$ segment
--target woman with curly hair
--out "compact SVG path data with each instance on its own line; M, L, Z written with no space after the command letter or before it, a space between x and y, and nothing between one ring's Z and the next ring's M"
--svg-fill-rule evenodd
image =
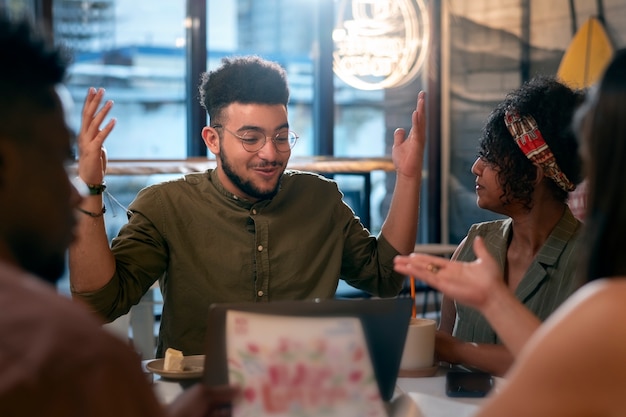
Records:
M626 264L624 236L626 232L626 189L623 178L626 174L626 112L626 49L617 50L598 85L591 90L584 105L576 112L574 128L581 137L582 152L588 184L588 206L579 246L577 276L585 284L545 321L522 347L512 338L504 341L517 352L516 361L507 374L506 383L493 392L474 417L508 416L558 417L585 416L606 417L623 416L626 408L626 363L623 359L626 348L626 327L620 324L626 315ZM475 295L486 293L484 283L502 281L502 273L496 261L487 250L484 240L477 238L473 244L478 258L472 262L457 262L420 254L396 258L396 270L418 274L428 283L446 292L459 294L460 283L474 283L464 285L464 301L472 302L488 315L494 328L507 337L509 324L499 316L510 316L510 310L515 310L519 320L532 323L532 313L514 300L499 311L488 306Z
M509 323L509 331L517 338L525 341L539 323L547 318L579 285L573 277L575 269L573 258L581 224L572 214L567 205L568 194L581 179L581 166L576 138L571 126L574 111L584 98L582 91L574 91L553 78L537 77L509 94L490 114L479 143L478 157L472 167L476 180L477 206L505 216L507 219L473 224L452 258L470 262L476 259L472 247L474 239L479 235L483 238L488 250L496 259L503 274L500 285L489 294L490 301L498 303L499 315ZM463 365L500 375L505 373L513 361L513 353L502 344L502 337L493 330L484 313L458 299L457 295L444 293L441 321L437 338L436 349L438 360ZM535 315L531 324L519 323L516 316L506 317L508 298L513 296Z

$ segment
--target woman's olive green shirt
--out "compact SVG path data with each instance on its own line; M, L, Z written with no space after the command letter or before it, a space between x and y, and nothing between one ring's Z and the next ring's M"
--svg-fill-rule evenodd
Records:
M542 321L555 311L568 297L580 287L581 283L576 277L578 246L580 240L581 224L567 207L565 212L533 260L515 291L515 297ZM504 272L509 239L512 232L512 219L506 219L476 224L471 227L463 245L459 250L458 260L470 262L476 259L472 246L476 236L482 236L489 252L494 256ZM500 344L501 341L486 319L475 309L456 303L457 313L454 336L469 342L493 344Z
M333 297L340 278L357 288L382 297L396 296L401 289L404 277L393 271L393 258L399 253L381 236L372 236L342 199L342 195L335 182L315 174L293 171L285 171L278 193L273 199L251 203L238 198L224 189L213 169L203 173L189 174L180 179L151 186L142 190L130 206L131 214L128 222L112 242L112 248L116 261L116 273L105 287L96 292L77 294L110 320L128 312L158 278L163 295L164 304L156 356L162 356L167 347L179 349L186 355L204 353L206 325L209 306L213 303L251 301L301 300Z

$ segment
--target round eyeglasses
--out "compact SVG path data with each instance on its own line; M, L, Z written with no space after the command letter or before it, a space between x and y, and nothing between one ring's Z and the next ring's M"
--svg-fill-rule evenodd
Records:
M270 138L278 152L289 152L296 144L299 135L292 131L283 131L273 136L265 136L265 134L256 130L249 130L245 131L240 135L228 129L221 125L217 124L212 126L214 129L223 129L240 140L244 150L253 153L257 152L264 147L268 138Z

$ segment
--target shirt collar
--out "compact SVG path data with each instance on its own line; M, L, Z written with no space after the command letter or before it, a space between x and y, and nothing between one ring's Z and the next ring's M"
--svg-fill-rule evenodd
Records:
M249 209L253 207L263 207L269 204L273 200L263 200L256 202L252 202L236 195L226 189L220 180L217 173L217 169L209 169L208 172L209 179L219 193L229 200L233 202L239 206L244 208ZM282 178L279 187L279 194L281 190Z

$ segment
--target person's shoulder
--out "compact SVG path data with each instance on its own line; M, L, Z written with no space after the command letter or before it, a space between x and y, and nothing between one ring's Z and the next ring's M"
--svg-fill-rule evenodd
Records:
M626 315L626 277L615 277L608 279L601 279L585 284L566 300L549 318L541 332L556 335L562 335L561 339L566 340L568 335L572 339L581 338L578 343L581 348L588 344L595 349L603 345L603 341L613 344L618 344L626 350L626 326L615 325Z
M493 230L491 229L497 230L509 225L511 221L510 217L503 219L498 219L475 223L470 226L469 231L482 230Z
M189 174L184 175L186 176L182 176L163 180L155 183L151 183L146 185L140 189L137 195L144 198L155 195L155 194L171 192L173 190L179 189L183 185L187 183L186 179Z
M583 224L581 220L575 216L571 210L571 209L566 203L565 209L562 216L561 217L560 221L563 222L573 228L579 229L582 225Z
M624 376L626 372L626 363L623 359L623 353L626 349L626 326L621 326L621 319L626 315L626 276L606 280L595 281L584 286L573 295L542 324L525 345L506 377L506 385L486 406L488 411L480 415L509 415L512 408L521 407L526 410L525 415L623 415Z
M502 235L506 235L511 225L511 218L506 218L504 219L499 219L481 222L472 224L468 230L466 240L472 241L474 237L479 236L486 237L495 234Z
M588 379L588 384L595 384L597 389L610 389L605 385L612 379L623 379L626 372L626 362L621 359L626 348L626 326L621 325L621 321L626 315L626 276L594 281L583 286L562 304L548 319L535 334L535 343L529 342L530 345L535 345L537 352L550 362L559 362L562 368L575 366L578 373Z
M145 188L146 190L161 191L166 191L179 189L182 187L191 186L195 186L203 184L208 184L209 180L209 174L206 172L193 172L178 176L172 177L156 183L149 185Z
M288 169L284 171L283 176L285 178L289 178L293 180L303 181L307 180L311 181L334 182L334 180L327 178L320 174L308 171L297 170L293 169Z
M626 317L626 276L622 277L615 277L596 280L586 284L573 296L571 301L573 306L577 307L581 314L592 317L595 316L599 319L616 315ZM626 326L621 326L623 327L626 332Z
M583 224L580 220L575 217L567 205L566 208L561 218L552 233L562 239L567 239L571 243L575 245L582 241L581 236L582 236Z
M510 218L503 218L472 224L468 230L467 234L455 252L455 259L463 261L472 261L476 259L473 249L473 243L476 237L482 237L490 253L495 257L501 252L506 244L506 240L509 233L512 221Z
M148 203L155 199L160 200L167 201L178 198L182 195L192 195L194 189L199 193L203 192L210 185L209 174L206 172L196 172L174 177L155 183L147 185L138 192L137 197L132 205L136 208L138 202Z
M165 186L177 186L184 183L192 185L196 185L204 183L208 183L210 177L213 169L209 169L209 170L201 172L194 172L186 174L182 177L173 179L162 183Z
M338 188L336 183L333 179L327 178L319 174L307 171L293 170L285 170L281 181L283 186L294 185L299 186L318 187L327 188L325 187Z
M97 326L98 321L93 318L82 305L57 292L54 286L32 275L14 267L0 263L0 300L10 314L3 314L3 320L24 320L37 319L50 325L57 321L62 321L66 317L72 317L76 316L78 321L86 320Z
M124 416L137 415L160 415L158 406L142 373L140 359L126 342L103 329L100 321L81 304L55 292L53 288L33 277L24 274L20 276L12 276L13 281L7 286L6 276L0 276L0 303L3 307L3 312L0 316L0 333L2 337L2 347L0 353L2 372L0 391L0 415L13 415L8 410L14 410L17 403L24 415L41 415L42 411L53 409L60 410L58 415ZM25 399L33 402L24 404Z
M119 359L129 355L127 345L101 328L102 323L80 303L56 292L54 288L28 274L22 273L13 275L9 284L5 274L0 280L2 293L0 300L4 306L5 312L0 319L0 331L3 335L3 344L13 352L14 366L20 368L23 363L27 362L34 371L58 367L67 370L91 364L95 358L110 363L107 359L113 356Z

